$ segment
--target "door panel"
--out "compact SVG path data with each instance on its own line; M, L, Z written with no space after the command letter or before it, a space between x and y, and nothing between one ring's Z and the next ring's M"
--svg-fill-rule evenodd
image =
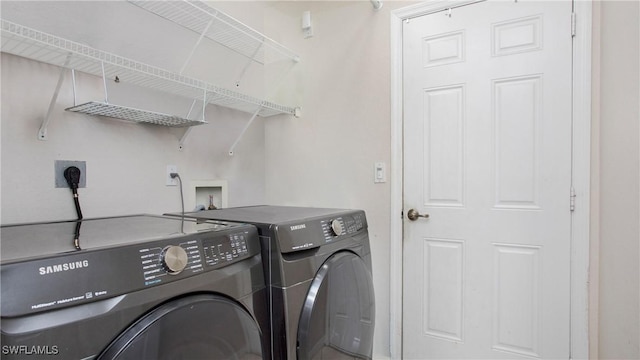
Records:
M464 105L465 89L463 85L455 85L455 86L425 90L423 95L424 111L424 132L426 165L424 171L424 202L426 206L450 206L459 207L464 206L464 111Z
M425 239L424 253L425 265L425 282L423 298L426 303L426 310L422 320L426 326L426 334L443 340L462 341L463 317L463 278L464 274L463 251L463 242L454 240L436 239Z
M508 358L533 357L565 359L569 357L570 223L569 195L571 183L571 1L523 1L489 1L460 7L412 19L403 25L404 147L404 214L411 208L430 217L404 221L403 318L403 356L408 359L443 358Z

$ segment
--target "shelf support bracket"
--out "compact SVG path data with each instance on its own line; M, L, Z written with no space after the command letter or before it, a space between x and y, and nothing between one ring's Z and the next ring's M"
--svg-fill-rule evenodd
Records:
M103 84L105 99L105 104L107 104L109 103L108 98L108 93L106 77L105 69L104 65L104 61L101 61L101 68L102 74Z
M243 129L238 137L235 141L230 148L228 152L229 156L233 156L235 148L240 141L259 113L262 109L263 105L260 105L256 111L255 111L250 119Z
M47 128L50 121L53 110L57 101L62 84L63 83L65 70L66 70L71 58L71 52L67 57L61 69L56 87L53 95L46 115L44 119L38 132L38 140L45 141L47 140Z
M262 102L259 107L255 111L250 119L243 129L238 137L232 145L228 153L229 156L233 156L235 148L242 138L255 119L263 108L265 102ZM278 88L288 72L287 71L275 82L271 90L273 94ZM295 113L294 111L294 116L299 117L300 115L299 108L296 108ZM297 63L294 60L290 65L289 70Z
M186 129L181 138L179 142L178 149L179 151L183 151L184 147L186 140L193 128L192 126L191 126ZM206 94L206 88L203 93L202 119L202 122L205 122L205 112L207 103ZM197 99L194 99L188 112L186 116L187 120L189 118L194 108L197 101Z
M194 128L192 127L188 127L185 131L181 138L179 142L178 150L181 151L184 149L184 145L188 136L192 130Z
M72 81L73 99L73 105L74 107L77 106L77 95L76 84L75 69L71 69Z
M261 42L252 55L252 57L248 60L240 74L237 81L236 82L236 87L239 87L241 82L245 75L247 70L251 64L252 64L260 50L263 46L265 42Z
M214 19L212 18L207 25L203 31L194 45L191 51L182 67L179 72L180 75L182 75L187 66L191 60L195 52L195 51L205 36L208 31L210 27L213 23Z

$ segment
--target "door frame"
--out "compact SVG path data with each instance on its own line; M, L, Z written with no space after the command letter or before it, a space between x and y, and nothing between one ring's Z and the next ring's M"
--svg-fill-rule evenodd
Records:
M572 107L572 181L575 197L575 210L572 214L571 226L570 275L570 312L570 336L571 342L570 359L589 359L589 264L590 218L591 83L592 0L575 0L574 4L575 24L575 34L573 42ZM464 5L469 5L483 0L428 0L421 3L391 11L390 17L391 109L391 171L390 182L391 188L390 261L390 354L392 359L402 359L402 312L403 226L403 125L403 81L402 22L408 19ZM569 189L567 189L567 207L569 207Z

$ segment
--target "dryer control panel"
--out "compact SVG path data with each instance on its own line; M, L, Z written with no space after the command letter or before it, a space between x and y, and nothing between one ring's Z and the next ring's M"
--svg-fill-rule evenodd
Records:
M286 253L305 250L314 248L341 240L367 230L367 226L366 217L364 211L358 210L334 214L335 215L329 217L308 219L291 223L279 225L276 231L281 253Z
M341 216L333 219L323 220L321 222L325 239L328 243L336 237L344 235L351 235L356 233L364 228L364 214L355 214L352 216Z

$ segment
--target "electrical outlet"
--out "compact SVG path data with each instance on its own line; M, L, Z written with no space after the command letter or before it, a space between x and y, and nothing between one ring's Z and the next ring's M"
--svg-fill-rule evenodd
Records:
M77 167L81 172L79 186L79 188L86 188L86 161L55 160L54 165L54 170L55 188L70 188L64 176L64 172L68 167L73 166Z
M175 165L167 165L166 178L166 185L169 186L176 186L178 185L178 181L177 177L173 178L169 175L172 173L177 173L177 166Z

